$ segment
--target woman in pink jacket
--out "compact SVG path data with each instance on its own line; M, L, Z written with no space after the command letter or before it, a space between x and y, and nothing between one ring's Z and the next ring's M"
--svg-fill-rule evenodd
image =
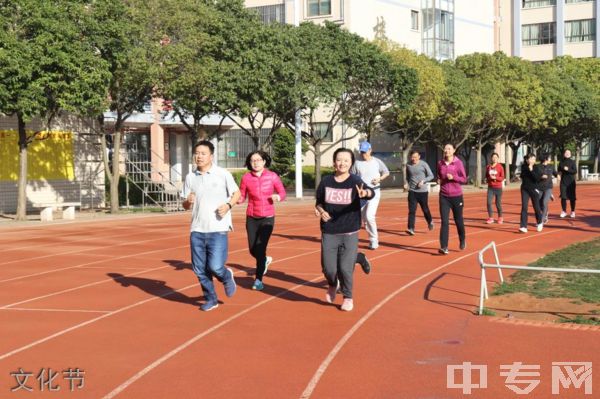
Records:
M257 150L248 154L245 164L249 171L241 178L240 190L241 196L238 203L243 203L248 196L248 205L246 215L246 229L250 254L256 259L256 278L252 290L263 290L264 286L262 280L267 271L269 265L272 261L272 257L266 256L267 245L273 230L275 213L274 202L283 201L287 195L278 174L267 169L271 163L271 158L265 151Z

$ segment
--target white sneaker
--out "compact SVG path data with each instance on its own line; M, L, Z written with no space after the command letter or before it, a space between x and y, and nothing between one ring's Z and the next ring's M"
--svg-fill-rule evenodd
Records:
M353 310L353 299L349 298L344 298L343 302L341 306L341 310L345 311L349 311Z
M267 255L265 265L265 269L263 275L266 275L268 270L269 265L272 263L273 259L272 257L268 256Z
M527 233L527 231L528 231L526 227L520 227L519 230L521 233Z
M567 213L563 211L560 213L560 218L563 218L567 216Z
M370 243L369 248L369 249L374 250L378 248L379 247L378 243Z
M573 210L570 215L571 218L575 218L576 216L575 212Z
M541 223L537 225L537 231L540 232L543 230L543 223Z

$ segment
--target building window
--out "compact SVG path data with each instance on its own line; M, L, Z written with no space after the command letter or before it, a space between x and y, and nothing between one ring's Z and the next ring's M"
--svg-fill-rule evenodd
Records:
M596 36L596 19L585 19L587 20L565 21L565 40L568 42L594 41Z
M321 122L317 123L312 124L314 132L315 137L320 137L322 140L322 142L333 142L333 129L328 130L328 128L329 124L325 122Z
M419 30L419 12L414 10L411 10L411 29L414 30Z
M546 23L524 25L522 27L522 44L525 46L551 44L556 42L556 26L554 22Z
M586 2L590 2L594 0L566 0L567 5L569 3L575 3Z
M556 0L522 0L522 8L533 8L551 6L555 6L556 4Z
M425 55L438 60L450 59L454 58L454 0L422 0L422 50Z
M247 8L254 11L258 13L259 17L264 24L277 23L285 24L285 4L277 4L275 5L260 6Z
M331 0L308 0L308 16L310 17L327 15L331 15Z

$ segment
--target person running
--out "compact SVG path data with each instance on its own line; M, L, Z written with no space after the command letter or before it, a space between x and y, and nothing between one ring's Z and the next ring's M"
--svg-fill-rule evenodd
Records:
M541 180L538 188L541 192L540 203L540 208L542 215L542 224L548 224L548 214L549 202L554 198L552 193L553 187L553 177L557 177L557 173L551 163L551 153L543 153L541 160L542 162L540 166L541 170Z
M375 197L371 200L366 202L362 208L362 219L365 224L366 230L369 236L370 245L369 249L375 250L379 247L376 219L376 214L381 195L380 190L380 183L389 176L389 171L385 164L380 160L372 155L372 148L370 142L364 141L360 143L359 149L362 159L355 162L352 168L351 172L357 175L362 179L364 183L372 187L375 191Z
M440 190L439 201L441 222L440 237L440 248L438 252L444 255L448 254L449 228L449 215L451 209L459 237L459 248L463 251L466 247L466 236L463 215L463 210L464 206L463 197L462 184L465 184L467 179L463 163L459 158L454 155L455 149L454 144L446 144L443 151L444 153L443 159L438 162L437 167L437 175L440 186Z
M560 194L562 211L559 217L563 218L567 216L567 200L570 200L570 211L571 209L570 217L575 219L576 189L576 183L577 167L575 162L571 157L571 150L565 150L563 159L559 164L558 169L558 173L560 177Z
M361 199L370 200L375 196L375 190L368 186L357 176L349 172L355 160L353 152L346 148L339 148L333 153L334 174L325 176L317 188L315 208L320 214L320 228L322 233L321 246L321 254L322 270L328 284L326 299L328 303L333 303L336 296L338 281L344 298L341 307L342 311L350 311L354 308L353 297L353 275L358 249L358 236L361 225Z
M412 151L410 154L410 161L406 167L406 183L404 188L409 190L408 197L409 212L408 219L408 228L405 232L412 236L415 234L415 224L417 204L419 205L423 213L430 231L434 228L433 220L428 205L428 188L426 183L433 180L434 176L429 166L426 162L420 160L420 155L418 151Z
M523 233L527 233L528 203L530 198L534 209L537 227L538 232L542 231L543 227L541 210L540 205L540 201L541 193L538 187L541 180L542 172L540 166L535 164L536 160L536 156L530 153L525 156L524 162L521 167L521 209L520 226L519 231Z
M503 182L505 178L504 175L504 169L502 165L498 163L500 155L494 152L491 157L491 163L486 166L486 179L488 184L487 197L487 206L488 218L486 222L488 224L494 223L492 203L495 199L495 203L498 216L497 223L502 225L503 221L502 204Z
M226 297L232 297L236 291L236 285L232 269L225 267L228 251L228 232L233 229L230 210L237 202L240 196L239 189L230 172L213 164L214 145L210 142L203 140L193 145L193 153L196 170L189 173L186 177L182 193L184 210L192 209L190 244L193 270L199 280L206 302L199 307L204 311L209 311L218 307L218 300L213 281L213 276L224 285Z
M268 267L273 260L271 256L266 256L268 243L274 228L275 214L274 203L285 200L286 194L284 187L278 175L268 169L271 163L271 158L266 152L258 150L247 154L245 165L250 172L243 174L240 185L240 197L238 204L243 203L248 196L248 204L246 212L246 230L250 254L256 259L256 265L255 280L251 289L260 291L264 289L263 276L267 273Z

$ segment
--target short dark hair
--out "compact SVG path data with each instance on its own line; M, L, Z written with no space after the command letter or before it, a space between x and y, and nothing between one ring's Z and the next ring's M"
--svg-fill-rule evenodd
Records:
M550 160L551 158L551 154L548 152L544 152L546 153L543 153L540 159L542 161Z
M195 153L196 149L200 146L205 146L209 148L211 155L214 154L214 146L210 141L206 140L202 140L193 145L193 147L192 153Z
M530 152L531 153L527 153L524 159L526 160L524 161L528 161L530 158L535 157L537 156L535 154Z
M258 154L265 162L265 167L268 168L271 164L271 159L270 155L266 152L261 150L256 150L249 153L246 158L245 163L246 168L251 171L252 170L251 161L251 157L256 154Z
M499 158L500 158L499 154L497 152L493 152L490 157L490 159L495 155Z
M353 166L355 162L355 155L353 151L347 148L337 148L333 154L333 162L335 163L336 158L338 154L342 152L346 152L350 154L351 158L351 162Z
M412 150L409 155L410 156L414 155L415 154L419 154L420 157L420 155L419 151L415 150Z

